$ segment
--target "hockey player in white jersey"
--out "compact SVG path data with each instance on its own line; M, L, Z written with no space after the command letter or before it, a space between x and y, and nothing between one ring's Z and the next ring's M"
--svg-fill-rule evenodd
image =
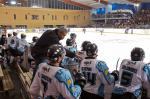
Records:
M143 49L138 47L135 47L131 52L131 60L129 59L124 59L121 64L120 66L119 73L119 80L116 84L113 91L112 99L141 99L142 89L142 87L146 89L147 93L147 98L150 98L150 70L148 65L143 62L143 61L145 57L145 53ZM145 97L144 99L146 99Z
M8 33L7 42L7 46L10 44L12 36L12 34Z
M71 42L72 40L73 47L76 47L77 49L76 37L78 36L74 33L71 33L70 36Z
M26 35L25 34L21 34L21 38L18 43L17 49L18 51L18 55L21 56L22 56L26 49L28 49L30 46L28 42L26 40Z
M66 46L64 47L74 53L78 52L77 51L77 47L75 43L74 45L74 41L71 40L73 39L67 39L66 42Z
M67 46L63 47L70 51L74 53L78 52L77 51L77 49L78 48L74 47L74 44L71 39L67 39L66 41L66 45ZM61 64L61 66L68 69L70 67L67 67L71 65L68 65L69 60L70 62L73 61L77 61L76 58L72 58L65 56L62 61Z
M96 44L89 43L87 46L86 51L87 57L85 57L85 59L81 61L80 68L80 70L83 74L87 80L87 82L83 89L83 91L81 95L81 99L111 99L111 92L113 91L111 91L114 84L114 77L109 73L108 69L109 69L105 62L103 61L98 60L96 57L97 57L98 49Z
M49 59L49 63L42 63L38 65L40 65L38 71L37 71L34 79L32 83L30 88L30 92L32 96L32 99L37 99L38 95L39 97L40 89L42 92L42 96L43 94L44 99L78 99L80 97L81 91L80 87L78 85L74 85L71 75L69 71L58 66L61 66L59 65L61 61L65 55L65 49L60 45L56 44L49 47L47 55Z

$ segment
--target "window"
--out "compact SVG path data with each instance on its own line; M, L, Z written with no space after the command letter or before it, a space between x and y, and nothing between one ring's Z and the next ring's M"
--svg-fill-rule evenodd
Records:
M68 20L68 15L64 15L63 18L64 20Z
M25 15L25 19L27 20L27 15Z
M44 28L53 28L53 25L44 25Z
M14 14L14 20L16 20L16 14Z
M65 16L63 16L63 20L65 20Z
M52 20L54 20L54 15L52 15Z
M74 16L74 20L76 20L76 16Z
M16 25L16 28L22 29L26 29L27 27L27 25Z
M37 15L32 15L32 20L39 20L39 16Z
M85 15L84 17L84 21L86 19Z
M45 20L45 15L43 15L43 20Z

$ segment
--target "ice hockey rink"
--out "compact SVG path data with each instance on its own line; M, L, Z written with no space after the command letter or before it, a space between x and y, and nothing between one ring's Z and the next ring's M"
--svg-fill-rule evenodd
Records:
M118 32L120 30L117 30L118 33L115 32L117 31L105 32L105 30L101 36L101 31L86 31L86 33L83 33L83 31L77 31L73 30L68 33L68 34L65 38L65 39L60 42L64 45L65 45L66 39L69 38L70 33L76 33L77 35L76 41L78 46L77 46L79 51L81 49L81 45L83 41L87 40L93 42L91 43L96 43L98 47L98 56L97 58L106 62L108 66L110 71L112 71L116 69L116 65L119 58L118 67L122 59L127 58L131 59L130 58L130 54L131 50L135 47L140 47L144 49L145 53L145 57L144 61L147 63L148 62L150 62L150 48L149 44L150 40L150 34L139 34L140 30L139 32L138 30L136 34L136 30L132 35L129 30L129 34L125 34L124 31L125 30ZM39 38L42 34L42 31L41 33L37 33L33 32L35 33L26 33L27 37L27 41L31 42L33 36L38 36ZM20 36L19 34L18 36Z
M88 40L96 44L97 44L98 48L98 56L97 58L106 62L111 72L112 71L116 69L117 62L119 58L118 66L119 65L122 59L126 58L130 58L130 54L131 50L135 47L140 47L144 49L145 53L145 57L144 61L146 62L150 62L150 48L149 44L150 40L150 35L131 34L123 34L125 33L120 34L110 33L106 33L104 32L102 36L100 32L86 32L85 34L82 32L78 32L77 35L77 39L78 49L81 49L81 45L83 41ZM65 40L64 39L63 44L65 44Z

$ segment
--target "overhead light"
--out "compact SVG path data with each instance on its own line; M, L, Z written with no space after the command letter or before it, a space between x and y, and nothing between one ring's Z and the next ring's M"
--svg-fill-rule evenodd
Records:
M138 2L137 4L134 4L134 6L139 7L139 6Z
M33 5L32 8L42 8L42 7L35 5Z
M16 1L11 1L10 4L15 5L16 3Z

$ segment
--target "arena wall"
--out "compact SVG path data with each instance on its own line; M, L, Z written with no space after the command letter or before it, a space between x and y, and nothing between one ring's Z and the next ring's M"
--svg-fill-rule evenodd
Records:
M121 34L125 34L125 28L121 29L109 28L85 28L86 30L86 32L97 33L99 33L103 30L104 35L106 33ZM53 29L52 30L56 28L46 28L48 29L44 28L40 28L42 29L9 29L8 28L7 33L12 33L14 31L20 33L37 33L41 34L45 31L49 29ZM128 34L133 34L131 33L136 34L150 35L150 29L129 29ZM70 30L70 32L74 32L75 33L79 32L83 32L83 28L69 28Z
M63 26L61 25L68 26L77 26L79 27L88 25L90 21L90 11L86 10L73 10L55 9L38 8L34 8L18 7L0 7L0 25L5 25L13 27L11 28L16 28L16 26L22 25L22 26L26 25L27 27L25 28L41 28L47 25L48 26L56 27L57 26Z

